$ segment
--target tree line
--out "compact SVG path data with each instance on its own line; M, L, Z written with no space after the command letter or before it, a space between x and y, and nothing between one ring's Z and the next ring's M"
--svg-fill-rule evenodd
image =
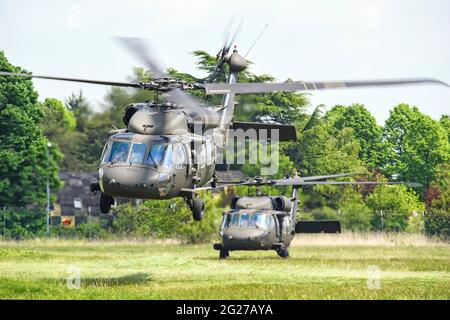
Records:
M301 192L301 219L339 219L347 230L367 231L374 230L420 232L449 236L450 232L450 163L450 119L447 114L436 120L424 114L416 107L401 103L393 107L385 124L381 127L363 104L337 105L325 112L325 106L317 106L312 113L308 111L311 107L307 94L276 92L257 95L241 95L237 97L238 104L235 110L235 119L242 121L273 121L278 123L295 125L298 133L297 143L280 143L280 168L276 178L296 174L303 176L348 172L362 173L357 179L380 181L394 180L419 182L423 186L414 190L403 185L385 186L336 186L324 185L305 188ZM95 171L110 129L123 127L122 118L124 108L130 103L157 99L154 92L135 89L109 88L100 111L95 111L81 91L72 94L63 101L51 98L40 101L31 81L25 78L0 77L0 160L0 206L5 207L21 207L44 206L46 199L45 181L49 175L54 202L56 193L62 185L58 178L58 171ZM116 233L131 233L139 235L177 236L169 226L177 221L186 236L197 234L190 240L199 240L216 231L217 223L230 195L224 194L214 201L215 208L207 220L196 226L192 225L178 200L168 201L146 201L140 208L119 207L116 211L117 218L113 228ZM214 69L215 58L204 51L194 51L198 68L210 75ZM272 75L256 75L247 70L239 74L238 81L253 82L268 82L276 80ZM10 64L0 51L0 71L25 72L22 68ZM260 174L260 165L233 165L250 177ZM220 104L220 96L205 96L202 91L191 90L192 94L212 105ZM145 81L150 77L149 71L136 67L130 80ZM198 81L197 77L169 68L170 75L189 81ZM24 218L26 214L21 212L14 221L21 226L34 224ZM226 65L216 81L224 81L228 70ZM168 208L178 207L175 214L167 215ZM248 192L235 187L233 193Z

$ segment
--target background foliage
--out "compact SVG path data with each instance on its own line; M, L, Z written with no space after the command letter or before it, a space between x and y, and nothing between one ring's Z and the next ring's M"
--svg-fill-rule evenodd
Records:
M280 169L274 177L290 176L296 173L303 176L349 172L361 173L357 180L385 181L389 179L420 182L423 186L414 190L401 185L372 187L332 186L312 186L301 190L301 219L340 219L345 230L364 231L376 230L418 232L449 237L449 203L450 117L444 114L439 122L420 112L417 107L401 103L393 107L384 125L380 126L364 105L356 103L348 106L336 105L325 112L326 106L318 106L312 111L307 94L285 93L278 92L258 95L238 95L234 118L243 121L275 122L296 125L299 142L280 144ZM0 77L0 159L0 206L29 208L12 212L5 236L20 238L40 234L42 227L44 213L34 215L29 212L40 212L45 202L45 180L49 177L53 195L61 186L57 171L95 171L109 130L115 127L123 127L122 118L124 108L130 103L156 99L154 92L110 88L100 111L95 111L81 91L73 94L62 102L49 97L40 102L30 80L22 78ZM205 219L200 223L193 222L183 200L161 201L146 201L139 207L123 205L115 209L116 217L107 234L158 238L179 237L191 242L205 241L214 236L229 195L212 196L205 193L206 207ZM103 237L107 232L96 223L88 223L75 230L51 231L57 236ZM216 58L204 51L193 51L199 69L212 73ZM239 81L252 82L270 82L276 80L272 75L254 75L250 68L239 74ZM260 175L261 165L232 165L249 176ZM192 89L191 93L211 105L220 105L221 97L205 96L203 92ZM12 66L0 51L0 71L26 72L19 67ZM149 79L151 73L141 68L135 68L130 80L140 81ZM170 68L168 74L189 81L199 81L195 76ZM216 81L225 81L226 67ZM237 188L231 193L242 194L249 191ZM270 191L288 194L288 189ZM48 142L53 143L51 148L46 147Z

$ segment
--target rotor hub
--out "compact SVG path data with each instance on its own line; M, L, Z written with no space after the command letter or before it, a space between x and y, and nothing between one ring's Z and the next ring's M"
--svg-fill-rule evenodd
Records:
M180 80L169 77L162 77L160 78L155 78L148 82L140 82L139 85L140 88L146 90L153 90L163 92L167 92L171 90L178 89L185 90L198 88L197 84L187 82L183 80Z
M243 57L238 53L236 49L235 48L228 61L228 62L230 69L233 72L240 72L244 71L247 67L247 63L244 57Z

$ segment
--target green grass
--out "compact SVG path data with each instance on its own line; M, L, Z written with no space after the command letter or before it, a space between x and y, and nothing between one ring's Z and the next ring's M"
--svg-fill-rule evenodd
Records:
M408 241L399 241L381 236L363 238L355 235L299 236L290 251L291 257L287 260L279 259L274 252L231 252L231 259L224 261L218 260L218 253L209 245L187 245L145 241L92 242L71 240L40 240L20 242L0 242L0 299L450 299L450 245L442 243L413 238ZM76 265L81 270L81 286L79 290L68 289L66 283L69 265ZM377 266L381 272L380 289L375 290L367 288L367 270L368 266Z

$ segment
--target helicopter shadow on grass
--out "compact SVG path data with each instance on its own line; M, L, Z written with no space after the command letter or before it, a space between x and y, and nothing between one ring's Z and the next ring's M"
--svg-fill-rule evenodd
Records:
M81 286L117 286L138 284L142 284L150 282L153 280L152 275L148 273L134 273L123 276L119 277L110 277L112 278L104 277L86 277L88 278L81 277Z
M300 260L300 258L290 257L287 259L285 259L278 257L275 252L273 256L249 256L251 255L246 256L242 255L238 256L230 256L229 258L225 259L220 259L217 257L204 257L198 258L198 260L214 262L213 261L225 262L223 263L230 262L270 262L275 262L279 261L282 262L295 261Z

